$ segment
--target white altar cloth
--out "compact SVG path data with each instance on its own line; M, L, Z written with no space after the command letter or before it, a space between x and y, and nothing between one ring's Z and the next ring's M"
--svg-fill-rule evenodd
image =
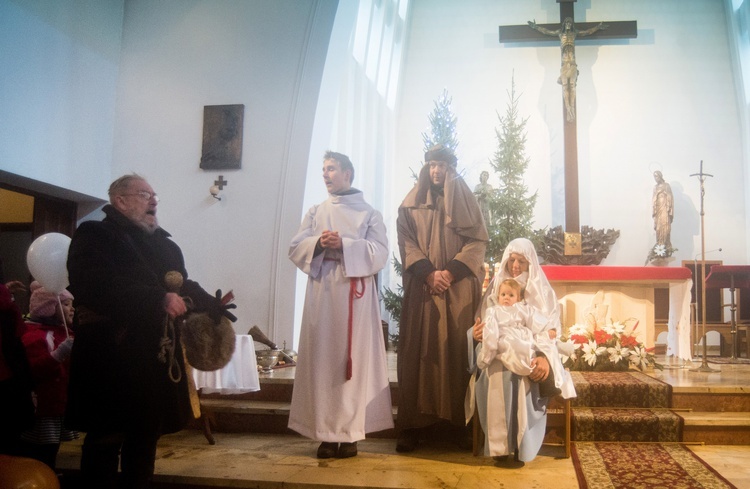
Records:
M218 393L225 394L236 394L261 390L260 386L253 338L249 335L236 335L236 342L235 351L228 365L222 369L208 372L194 369L193 376L196 386L204 394Z

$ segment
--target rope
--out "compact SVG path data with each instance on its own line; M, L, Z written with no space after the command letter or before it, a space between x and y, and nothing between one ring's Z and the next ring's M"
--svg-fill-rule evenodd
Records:
M348 334L347 357L346 380L350 380L352 377L353 366L352 365L352 342L353 308L353 302L355 298L358 299L363 297L366 288L364 277L350 279L349 307L348 322ZM361 292L357 290L357 281L359 280L363 286Z
M168 374L171 381L178 384L182 378L182 372L180 366L175 357L175 350L176 338L174 324L173 320L170 319L168 315L165 315L164 328L164 332L160 342L160 350L158 356L159 361L168 365Z

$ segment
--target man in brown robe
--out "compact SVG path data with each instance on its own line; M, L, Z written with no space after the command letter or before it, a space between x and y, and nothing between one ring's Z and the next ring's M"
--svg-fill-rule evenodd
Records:
M484 275L483 264L488 236L476 198L465 182L456 172L456 157L450 149L438 144L425 153L425 164L420 172L418 183L408 194L399 208L397 223L398 241L403 268L404 296L400 321L397 368L399 388L397 425L400 431L396 449L401 453L416 449L422 429L444 420L461 429L465 426L464 399L468 381L466 332L471 326L481 299L481 288Z

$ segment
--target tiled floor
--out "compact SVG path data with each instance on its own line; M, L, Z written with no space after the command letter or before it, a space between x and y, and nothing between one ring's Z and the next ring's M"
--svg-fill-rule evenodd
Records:
M563 448L544 446L538 458L519 469L496 468L490 458L476 457L451 445L425 445L411 454L403 455L395 452L395 442L391 439L369 439L359 443L359 456L349 459L318 460L315 456L317 443L300 437L279 435L216 433L217 445L210 446L200 432L188 430L163 437L160 443L156 467L157 481L206 487L300 488L358 487L387 488L455 488L459 489L496 487L525 489L552 487L563 489L579 487L570 459L563 459ZM719 370L711 373L695 372L669 364L663 372L655 371L653 375L673 385L675 390L750 391L750 365L708 365ZM750 487L750 446L690 445L692 450L738 488ZM58 459L58 466L63 469L77 468L81 441L64 444ZM275 375L282 377L291 373L278 371ZM701 366L700 360L688 367Z

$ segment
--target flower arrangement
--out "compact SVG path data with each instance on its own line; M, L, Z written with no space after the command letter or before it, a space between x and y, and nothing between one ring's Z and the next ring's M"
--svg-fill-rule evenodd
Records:
M669 247L663 244L656 244L649 252L646 263L662 260L668 258L672 256L674 252L679 251L675 248Z
M635 332L638 326L638 321L630 319L625 322L610 321L601 326L595 326L591 329L585 325L575 324L569 328L567 338L563 336L563 341L572 344L574 349L569 356L563 355L563 365L571 370L606 371L625 371L632 368L643 371L649 368L657 368L662 370L663 366L657 363L652 353L653 349L648 349L636 339ZM635 321L633 327L628 326L629 321Z

